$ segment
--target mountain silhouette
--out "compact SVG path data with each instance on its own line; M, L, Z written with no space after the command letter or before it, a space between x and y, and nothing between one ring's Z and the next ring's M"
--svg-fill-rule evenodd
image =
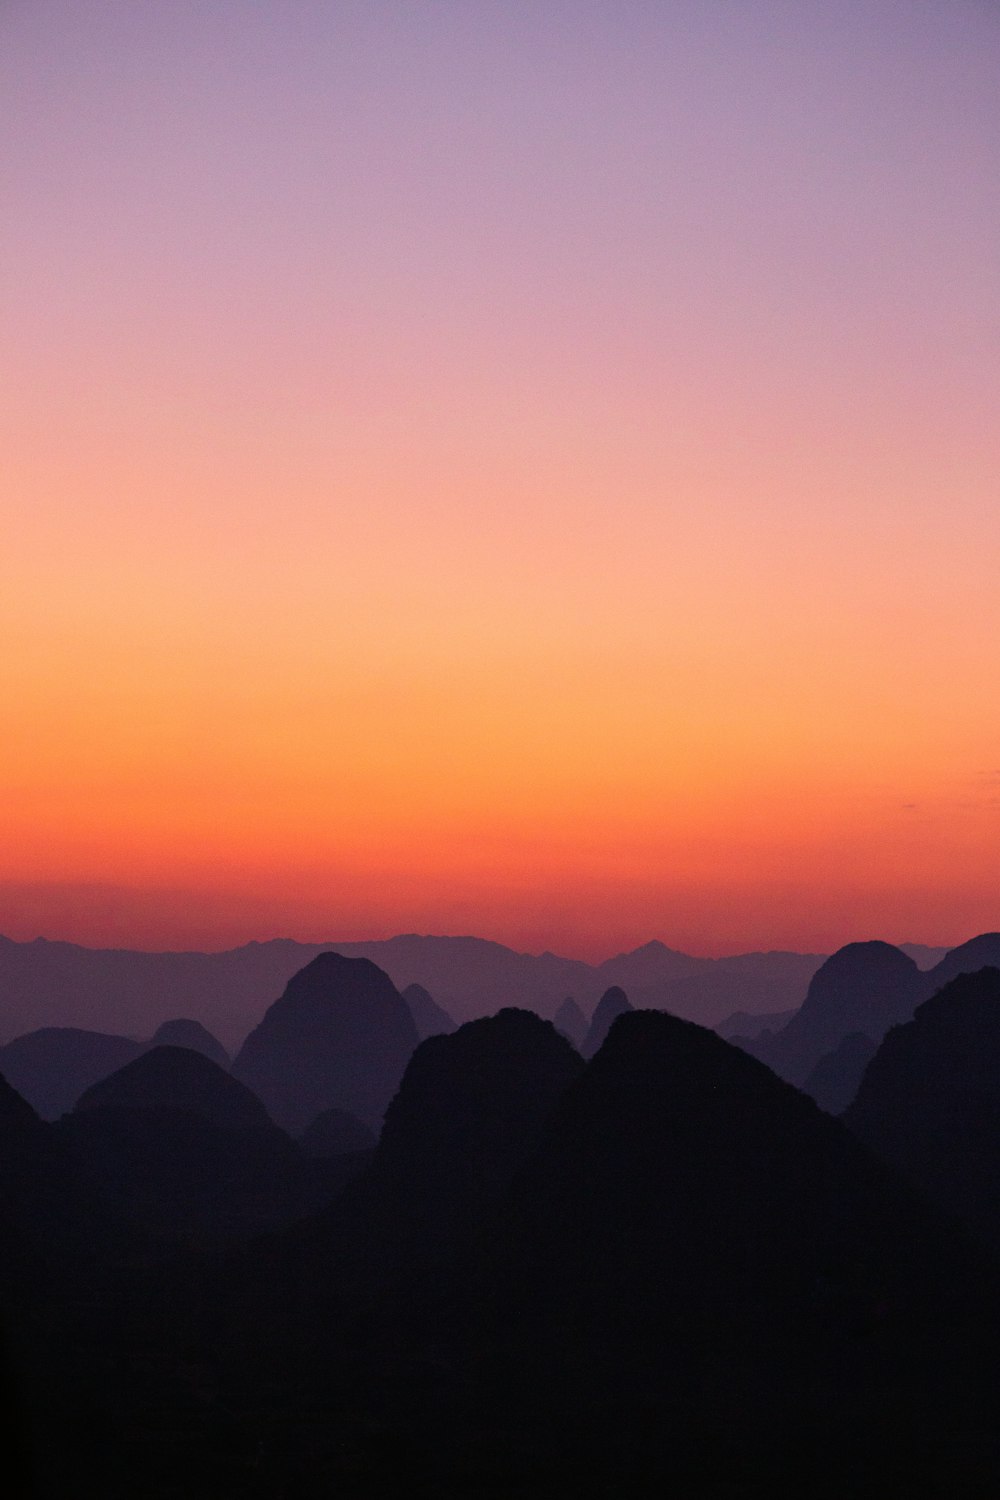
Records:
M551 1017L568 993L589 1013L609 985L623 986L636 1002L714 1024L737 1009L771 1011L799 1006L821 956L783 953L754 953L715 960L678 953L655 941L596 965L550 953L526 954L477 937L440 937L411 934L370 942L302 943L276 938L217 953L155 953L93 948L42 939L22 944L0 935L0 991L5 1001L0 1038L9 1038L42 1026L74 1027L112 1034L146 1035L158 1024L180 1014L194 1016L233 1052L275 995L279 995L291 977L322 952L333 950L377 963L400 990L416 982L459 1022L517 1003Z
M175 1047L156 1047L90 1089L56 1127L60 1138L99 1187L103 1201L130 1228L167 1240L194 1236L224 1239L274 1229L326 1206L363 1163L340 1165L311 1159L273 1122L262 1104L246 1086L199 1052Z
M456 1029L456 1023L448 1013L436 1003L428 991L420 984L411 984L402 991L402 996L412 1015L419 1039L423 1040L430 1036L451 1033Z
M556 1029L569 1039L577 1049L581 1047L587 1034L588 1024L585 1016L573 997L569 996L560 1005L553 1019Z
M492 1268L483 1345L494 1342L493 1390L507 1385L511 1428L547 1399L548 1442L555 1443L562 1424L566 1456L581 1442L579 1413L588 1411L596 1453L603 1443L645 1483L671 1475L679 1493L771 1493L763 1479L772 1461L791 1492L841 1494L864 1452L875 1467L920 1471L911 1449L940 1384L940 1367L958 1368L948 1421L961 1419L975 1363L963 1364L967 1325L953 1326L950 1287L959 1262L947 1226L833 1119L751 1057L707 1031L661 1012L621 1015L584 1073L567 1089L537 1150L514 1183L504 1219L484 1251Z
M855 1097L866 1067L876 1053L878 1044L863 1032L853 1032L844 1037L836 1049L819 1060L802 1084L802 1091L811 1097L826 1113L840 1115Z
M847 1034L860 1031L878 1042L891 1026L908 1019L926 991L926 981L913 960L891 945L880 941L850 943L828 958L812 978L804 1003L783 1029L776 1033L764 1032L755 1038L734 1038L744 1049L768 1064L779 1076L797 1085L803 1083L820 1059L836 1050Z
M42 1028L20 1036L0 1049L0 1070L10 1083L45 1120L54 1120L72 1108L82 1093L93 1084L137 1057L144 1045L130 1038L70 1028Z
M595 1009L580 1051L585 1058L592 1058L601 1047L614 1021L621 1015L631 1011L632 1007L624 991L619 986L612 986L602 996Z
M87 1089L76 1104L76 1112L112 1107L132 1110L164 1108L188 1112L228 1130L270 1130L274 1127L264 1106L250 1089L201 1052L178 1046L159 1045Z
M398 1092L386 1112L383 1130L369 1172L353 1186L348 1207L355 1222L364 1224L368 1243L409 1266L447 1261L470 1242L502 1200L517 1173L536 1148L543 1129L568 1084L582 1072L583 1063L571 1044L548 1023L529 1011L507 1007L494 1016L466 1023L451 1035L429 1038L414 1052Z
M342 1108L376 1131L419 1039L411 1012L388 976L371 962L328 952L317 957L289 981L282 997L270 1006L259 1026L249 1035L234 1062L233 1073L259 1096L276 1122L297 1136L325 1109Z
M162 1023L152 1037L148 1045L152 1047L163 1045L187 1048L201 1053L219 1066L228 1070L231 1064L231 1058L215 1037L198 1020L179 1018Z
M954 978L917 1008L912 1020L889 1031L867 1069L856 1097L844 1115L845 1123L882 1158L904 1172L937 1203L966 1220L1000 1246L1000 969L988 967Z

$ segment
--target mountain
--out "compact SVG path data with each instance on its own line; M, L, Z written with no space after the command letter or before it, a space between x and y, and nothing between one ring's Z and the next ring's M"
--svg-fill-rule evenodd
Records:
M0 1049L0 1070L10 1083L44 1119L54 1120L72 1108L82 1093L94 1083L131 1061L141 1053L144 1045L130 1038L70 1028L56 1027L42 1029L20 1036Z
M565 1089L581 1072L584 1064L570 1043L548 1022L527 1011L507 1007L494 1016L466 1023L453 1034L426 1039L416 1050L386 1115L382 1134L369 1171L354 1186L344 1204L354 1221L364 1225L367 1265L381 1253L408 1267L451 1261L460 1249L468 1247L501 1203L516 1175L537 1147L541 1134Z
M558 1031L565 1036L579 1049L582 1045L588 1029L588 1024L585 1016L573 997L569 996L562 1003L557 1010L553 1019L553 1023Z
M811 1101L715 1034L663 1013L637 1012L620 1017L585 1072L567 1089L536 1153L515 1181L505 1212L483 1249L488 1309L476 1348L493 1347L489 1391L505 1390L504 1430L518 1432L520 1422L560 1471L591 1475L598 1494L604 1464L647 1494L666 1480L677 1494L844 1494L859 1471L880 1481L922 1474L930 1450L966 1420L980 1368L968 1342L975 1315L971 1305L957 1316L951 1288L962 1261L946 1224Z
M950 979L934 996L917 1007L912 1020L889 1031L867 1069L856 1097L844 1115L845 1123L882 1158L901 1170L943 1208L960 1215L1000 1247L1000 969L988 967Z
M801 1085L802 1091L810 1097L826 1112L832 1115L840 1115L854 1099L866 1068L877 1050L878 1044L863 1032L853 1032L845 1036L836 1048L818 1061Z
M692 976L712 967L714 960L696 958L671 949L658 940L653 940L632 951L620 953L598 965L595 972L597 980L605 989L613 986L636 991L658 988Z
M419 1038L423 1040L432 1035L448 1034L456 1029L456 1023L448 1013L437 1004L425 988L418 984L411 984L402 991L402 996L407 1005L414 1020Z
M231 1059L216 1038L196 1020L185 1018L167 1020L159 1026L148 1045L154 1047L162 1045L186 1048L203 1054L220 1067L229 1070Z
M821 1058L834 1051L848 1033L861 1032L878 1042L890 1026L908 1019L925 992L926 980L912 959L888 943L876 941L848 944L826 960L813 977L802 1006L778 1033L763 1032L755 1038L735 1038L746 1050L768 1064L780 1077L801 1085Z
M275 1122L297 1135L324 1110L341 1107L377 1132L386 1107L395 1092L419 1039L409 1008L387 975L372 962L328 951L316 957L289 981L282 996L270 1006L259 1026L248 1037L233 1064L233 1075L248 1085L264 1103Z
M380 941L301 943L289 939L255 942L223 953L157 953L93 949L41 939L22 944L0 936L0 992L4 997L3 1036L11 1037L45 1025L141 1036L177 1015L191 1015L234 1050L292 976L322 952L334 949L347 957L369 959L384 970L400 990L417 983L459 1022L519 1004L550 1018L568 993L589 1013L607 987L618 984L646 1007L665 1008L712 1025L737 1009L773 1011L798 1006L820 959L811 955L751 954L716 960L690 957L655 941L596 966L546 953L531 956L479 938L406 935Z
M331 1201L363 1163L333 1164L303 1152L270 1118L262 1103L248 1088L198 1051L164 1045L150 1050L85 1093L74 1110L57 1124L59 1139L97 1185L102 1199L126 1226L166 1242L179 1239L226 1240L277 1228L318 1210Z
M580 1051L585 1058L592 1058L603 1044L614 1021L621 1015L633 1009L624 991L619 986L613 986L604 993L595 1009Z
M168 1109L188 1112L228 1130L272 1130L273 1126L265 1107L251 1090L202 1053L184 1047L160 1045L153 1048L86 1090L76 1105L77 1112L103 1108L144 1109Z

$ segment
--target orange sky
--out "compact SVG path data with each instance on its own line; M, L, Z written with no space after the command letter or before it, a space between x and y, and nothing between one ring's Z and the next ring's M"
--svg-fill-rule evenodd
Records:
M0 418L6 495L2 572L0 932L151 946L217 945L280 933L317 938L457 930L594 957L650 938L703 953L776 946L827 950L856 936L952 943L999 923L1000 739L996 386L998 25L986 9L750 4L738 19L682 2L671 20L640 5L583 4L587 25L560 31L553 6L469 16L452 6L302 8L252 20L225 0L207 17L155 4L122 29L109 3L50 3L4 11L0 79L24 130L4 147L5 338L12 384Z

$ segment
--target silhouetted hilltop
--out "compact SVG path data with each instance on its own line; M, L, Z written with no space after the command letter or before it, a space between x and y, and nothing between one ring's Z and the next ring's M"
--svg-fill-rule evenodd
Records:
M412 1015L419 1038L423 1040L430 1036L442 1034L449 1034L456 1029L456 1023L448 1013L437 1004L425 988L418 984L411 984L402 991L402 996Z
M44 1028L19 1037L0 1049L0 1070L10 1083L44 1119L54 1120L72 1108L84 1090L132 1060L143 1051L143 1044L129 1038L70 1028Z
M586 1423L626 1444L636 1478L673 1475L679 1493L725 1493L724 1483L762 1482L772 1457L790 1492L841 1494L863 1451L876 1468L921 1468L907 1443L919 1439L923 1406L940 1425L939 1374L963 1359L965 1329L951 1329L950 1285L958 1263L947 1229L836 1121L757 1062L712 1033L665 1014L638 1012L619 1017L594 1060L566 1092L538 1151L514 1185L505 1226L489 1244L498 1375L521 1393L514 1413L527 1422L535 1402L546 1399L550 1442L562 1427L567 1454Z
M853 1032L844 1037L836 1049L819 1060L802 1084L802 1091L811 1097L826 1113L840 1115L853 1100L865 1070L877 1050L878 1044L862 1032Z
M252 1091L199 1052L173 1047L156 1047L86 1092L71 1115L65 1116L56 1127L62 1140L98 1186L104 1203L132 1228L169 1241L193 1236L220 1240L276 1228L326 1206L361 1165L328 1168L325 1161L310 1160L272 1120Z
M621 1015L633 1009L624 991L619 986L613 986L604 993L595 1009L580 1051L585 1058L592 1058L601 1047L614 1021Z
M411 1012L388 976L367 959L352 959L333 952L321 954L290 980L282 997L270 1007L260 1025L250 1035L233 1063L233 1072L261 1098L274 1120L294 1134L300 1134L317 1115L330 1108L343 1108L377 1131L386 1107L419 1040Z
M231 1064L231 1058L215 1037L198 1021L186 1018L179 1018L164 1022L156 1031L150 1041L149 1046L160 1045L182 1047L201 1053L227 1071Z
M925 991L925 978L911 959L890 944L874 941L848 944L826 960L814 976L802 1006L782 1030L774 1034L765 1031L755 1038L734 1038L744 1049L768 1064L780 1077L801 1085L820 1059L835 1050L850 1032L863 1032L877 1042L891 1026L909 1018Z
M588 1029L586 1017L573 997L569 996L561 1004L554 1016L554 1024L557 1030L566 1037L579 1049L582 1045Z
M227 1130L270 1130L274 1127L265 1107L250 1089L201 1052L182 1047L161 1045L153 1048L85 1091L76 1105L77 1112L110 1107L130 1109L168 1109L189 1112Z
M413 1054L399 1090L386 1112L384 1127L370 1170L351 1190L349 1206L354 1223L362 1225L370 1255L385 1254L410 1266L449 1259L469 1242L501 1202L517 1172L537 1147L543 1128L568 1084L582 1072L583 1064L575 1049L551 1024L528 1011L506 1007L495 1016L466 1023L451 1035L428 1038Z
M355 1117L342 1109L328 1109L312 1121L300 1137L301 1150L309 1157L326 1159L356 1152L372 1151L376 1144L376 1134Z
M902 1170L938 1204L956 1213L1000 1245L1000 969L990 967L956 977L917 1009L912 1020L889 1031L867 1069L855 1099L843 1117L852 1130L885 1160Z

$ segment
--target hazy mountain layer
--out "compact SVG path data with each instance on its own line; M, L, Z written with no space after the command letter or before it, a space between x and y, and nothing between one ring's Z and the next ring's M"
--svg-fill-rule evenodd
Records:
M774 952L713 960L690 957L655 941L596 966L550 954L528 955L480 938L408 935L382 941L306 944L284 939L255 943L221 953L157 953L93 949L42 939L22 944L0 936L0 1037L13 1038L41 1027L70 1026L146 1038L156 1026L179 1015L192 1016L234 1052L290 978L321 952L332 950L379 964L400 991L419 983L457 1023L510 1006L527 1007L550 1019L568 994L588 1016L605 990L619 984L637 1006L664 1008L711 1025L737 1010L774 1011L797 1008L823 956Z

